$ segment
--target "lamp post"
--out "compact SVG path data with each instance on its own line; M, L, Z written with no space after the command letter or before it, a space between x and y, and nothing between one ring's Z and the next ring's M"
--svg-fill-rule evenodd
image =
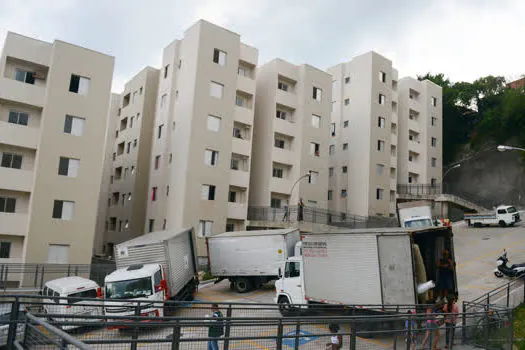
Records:
M301 181L303 178L310 177L310 173L306 173L308 174L303 175L296 180L291 189L289 193L290 199L291 201L292 194L295 187L299 181Z
M516 150L525 152L525 149L523 148L516 147L512 146L502 145L498 145L497 148L498 151L503 152L511 150Z
M444 174L442 178L442 183L444 179L448 173L452 170L460 167L462 165L459 163L457 164L456 164L448 169Z

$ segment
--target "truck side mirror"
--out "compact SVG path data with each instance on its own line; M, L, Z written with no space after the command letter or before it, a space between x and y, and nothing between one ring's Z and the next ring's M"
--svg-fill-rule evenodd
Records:
M282 270L279 266L278 271L278 277L281 278L282 278Z

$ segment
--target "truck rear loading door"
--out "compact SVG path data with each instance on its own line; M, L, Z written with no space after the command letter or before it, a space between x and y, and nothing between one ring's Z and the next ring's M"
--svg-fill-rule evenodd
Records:
M400 304L409 305L415 303L414 279L411 244L409 236L405 235L392 235L378 236L379 256L379 262L381 285L382 297L384 305L391 305Z
M192 231L191 230L173 237L167 241L166 250L166 256L169 256L168 263L168 271L165 271L170 275L169 282L170 293L173 295L177 293L197 274L195 260L193 242Z

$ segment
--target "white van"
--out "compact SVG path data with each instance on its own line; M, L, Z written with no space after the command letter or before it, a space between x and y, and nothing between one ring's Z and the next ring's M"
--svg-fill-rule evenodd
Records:
M44 300L44 312L48 314L63 315L67 317L49 317L49 319L62 322L91 322L95 323L103 321L102 319L92 318L87 319L75 318L67 318L68 315L78 315L103 316L102 301L90 300L59 299L49 297L76 298L86 298L93 299L100 298L101 289L97 283L88 279L76 276L71 276L52 280L45 283L42 293ZM63 325L62 329L71 329L79 327L72 325Z

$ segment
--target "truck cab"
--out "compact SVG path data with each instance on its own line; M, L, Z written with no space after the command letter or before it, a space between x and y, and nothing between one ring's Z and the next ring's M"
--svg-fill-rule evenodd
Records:
M276 295L274 302L280 305L281 308L287 308L289 304L296 305L301 305L306 304L303 285L304 285L303 260L301 256L295 256L288 258L284 265L284 271L280 267L280 278L275 283Z
M105 293L105 312L108 314L121 316L134 315L136 313L134 301L141 301L144 306L140 311L140 316L158 316L162 317L164 314L162 301L167 299L168 293L165 272L160 264L138 264L119 269L106 276L104 285Z

